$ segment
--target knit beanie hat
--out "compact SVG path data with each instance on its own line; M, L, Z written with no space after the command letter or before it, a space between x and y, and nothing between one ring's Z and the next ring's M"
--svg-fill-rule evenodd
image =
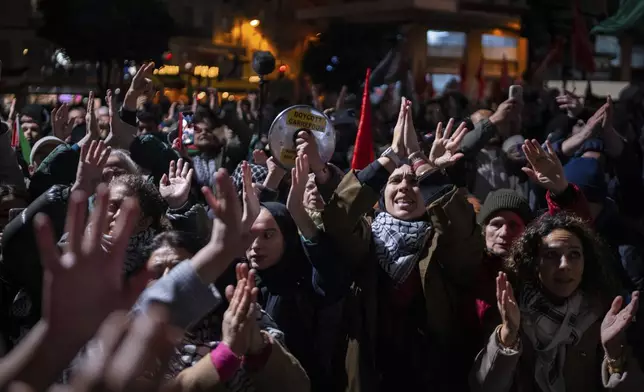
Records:
M602 203L607 196L608 187L605 179L604 172L598 160L593 158L578 157L571 160L564 166L564 171L566 179L571 183L577 185L589 202Z
M477 217L477 222L480 224L485 224L497 211L508 210L514 212L521 217L526 225L533 219L533 213L527 200L516 192L516 191L508 189L499 189L488 194L483 204Z

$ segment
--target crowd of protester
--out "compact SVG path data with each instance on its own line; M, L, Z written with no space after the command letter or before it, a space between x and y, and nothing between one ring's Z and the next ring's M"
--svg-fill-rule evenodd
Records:
M494 102L479 110L456 90L433 98L375 71L371 82L392 87L382 96L373 95L371 127L375 159L367 167L352 167L358 123L359 102L345 89L323 102L315 89L306 102L273 100L260 109L253 97L238 104L220 104L212 91L204 103L157 105L151 100L153 63L139 69L121 103L108 91L102 108L91 93L84 109L59 104L50 112L40 105L12 106L0 132L0 225L2 229L0 275L0 389L23 391L57 390L76 391L411 391L534 392L641 391L644 386L644 317L639 317L639 291L644 289L643 161L644 90L632 85L616 100L581 100L571 92L552 92L525 82L522 96ZM314 136L298 132L296 167L287 171L267 148L267 129L279 111L294 103L306 103L325 111L336 129L336 151L329 163L321 160ZM179 141L178 118L183 110L194 112L194 139L189 146ZM14 129L30 144L29 155L15 141Z

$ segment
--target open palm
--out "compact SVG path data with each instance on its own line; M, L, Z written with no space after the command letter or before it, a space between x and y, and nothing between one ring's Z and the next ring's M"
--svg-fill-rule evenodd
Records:
M182 159L179 159L175 165L175 161L171 161L168 174L164 174L159 185L159 191L170 207L174 209L179 208L185 204L188 200L190 192L193 173L193 169L189 169L189 164Z
M621 354L621 352L625 338L624 334L629 325L632 323L638 309L639 303L639 291L632 292L631 302L621 310L624 301L623 297L619 296L615 298L601 325L601 342L610 358L618 358Z
M303 202L306 185L308 181L309 167L308 158L306 154L302 154L296 158L296 167L292 169L292 182L287 201L287 209L293 214L304 209Z
M57 331L73 330L84 342L89 339L109 313L118 309L129 309L147 282L147 276L141 275L144 279L137 279L127 285L123 278L123 262L128 241L137 223L140 210L136 201L130 198L124 202L116 222L115 234L108 251L102 242L104 228L108 223L107 212L109 201L109 189L103 184L97 188L95 206L89 220L89 225L85 221L88 193L81 191L74 191L71 195L67 214L66 225L68 232L68 241L62 254L55 242L53 226L48 218L40 213L36 218L35 229L37 242L44 268L43 287L44 298L43 305L43 318Z
M568 183L565 177L563 166L553 149L549 141L546 142L546 152L536 140L526 140L523 144L522 149L530 166L522 169L533 182L552 192L557 193L563 192L567 188Z
M431 165L439 169L443 169L452 165L464 156L463 154L458 152L459 148L467 130L465 127L465 123L462 123L452 135L452 131L454 123L454 119L450 119L444 131L441 122L437 126L435 139L428 158Z
M253 186L251 168L247 161L243 161L242 164L242 178L243 182L242 191L243 206L242 223L243 230L245 234L249 233L253 224L259 215L261 207L259 200Z

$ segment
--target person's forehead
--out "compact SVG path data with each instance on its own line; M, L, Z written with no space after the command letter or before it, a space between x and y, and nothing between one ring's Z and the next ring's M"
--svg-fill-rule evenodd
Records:
M128 187L124 184L120 183L115 183L117 184L111 183L109 189L110 187L110 199L120 199L124 197L130 193L129 191L130 191Z
M515 222L523 224L523 220L522 219L515 211L507 210L500 210L496 212L495 212L490 220L491 221L492 221Z
M393 171L391 175L393 176L396 175L408 175L413 174L413 172L412 168L408 165L405 164L397 168Z
M34 122L30 121L24 122L26 121L23 121L22 126L24 128L35 129L39 128L39 125Z
M278 228L277 223L271 214L266 208L262 208L258 216L253 225L253 228L257 230L257 229L261 230L274 229Z
M106 163L106 166L119 166L123 163L120 157L112 154L113 155L110 155Z

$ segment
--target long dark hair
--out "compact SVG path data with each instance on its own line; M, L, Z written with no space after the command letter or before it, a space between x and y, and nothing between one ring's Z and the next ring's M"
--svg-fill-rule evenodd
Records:
M553 216L545 215L533 222L515 242L506 261L506 268L513 278L514 287L519 290L526 284L530 284L534 287L540 286L537 270L540 262L539 257L539 249L543 238L555 230L562 229L574 234L580 239L582 245L584 257L584 269L579 289L602 306L608 306L620 290L620 284L614 271L615 262L612 254L607 246L582 219L568 213L560 213Z

